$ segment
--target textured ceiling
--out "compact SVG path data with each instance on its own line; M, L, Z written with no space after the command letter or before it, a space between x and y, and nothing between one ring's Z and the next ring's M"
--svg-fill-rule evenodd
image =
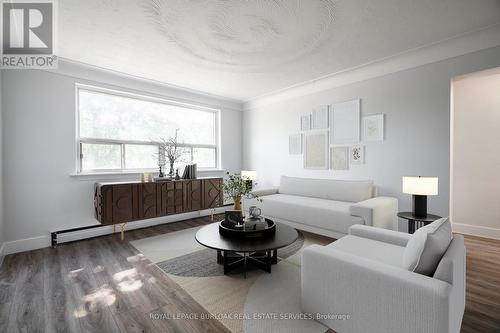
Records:
M492 25L500 23L500 0L343 0L84 0L59 0L59 53L61 57L158 81L243 101L306 81L364 64Z

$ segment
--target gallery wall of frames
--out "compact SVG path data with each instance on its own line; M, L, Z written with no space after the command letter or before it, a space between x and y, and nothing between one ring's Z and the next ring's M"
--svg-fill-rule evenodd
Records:
M365 164L365 142L384 141L385 130L384 126L385 114L361 115L361 99L355 99L331 105L321 105L301 115L300 119L297 123L298 131L289 136L289 155L303 155L303 169L316 169L349 170L351 166Z

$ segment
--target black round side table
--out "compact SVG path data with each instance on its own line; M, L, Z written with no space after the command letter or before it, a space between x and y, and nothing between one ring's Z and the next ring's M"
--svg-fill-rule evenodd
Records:
M411 212L398 212L397 216L408 221L408 233L412 234L416 231L415 230L423 226L431 223L441 218L441 216L430 214L428 214L424 217L420 216L416 216Z

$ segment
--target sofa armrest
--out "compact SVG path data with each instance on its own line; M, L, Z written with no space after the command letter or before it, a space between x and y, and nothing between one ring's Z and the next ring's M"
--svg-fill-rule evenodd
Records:
M397 216L398 206L398 199L391 197L376 197L353 204L350 208L350 215L360 217L364 219L366 225L393 230L398 230L398 220Z
M371 227L372 226L358 225L354 225L349 228L349 234L360 237L379 241L396 245L406 247L411 235L403 232Z
M278 187L270 187L268 188L261 188L253 190L252 193L253 194L260 197L269 195L278 194Z
M323 318L319 320L336 331L343 332L449 332L449 320L450 298L452 286L448 283L386 264L327 247L313 245L305 248L302 255L301 280L301 304L303 312L317 314L342 314L351 316L349 320L339 320L335 318Z

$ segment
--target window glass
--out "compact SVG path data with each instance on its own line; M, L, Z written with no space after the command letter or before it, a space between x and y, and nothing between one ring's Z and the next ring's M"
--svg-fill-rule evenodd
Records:
M154 145L141 145L125 144L125 167L128 169L137 169L158 168L158 146Z
M138 141L157 141L175 136L175 130L178 129L179 141L186 144L215 144L215 112L204 111L166 104L121 96L83 90L79 91L80 138L87 138Z
M202 168L215 168L216 166L216 149L214 148L194 148L193 151L193 163L197 163L197 167Z
M81 151L80 171L113 169L158 169L158 155L159 143L175 136L177 130L179 147L184 153L174 166L182 170L185 165L191 163L197 163L199 168L217 168L217 112L208 110L200 110L193 107L174 105L167 102L146 97L109 92L90 88L78 88L77 92L78 96L79 136ZM170 168L167 161L166 169Z
M121 169L121 145L113 144L90 144L84 143L81 145L82 163L82 170L117 169Z

